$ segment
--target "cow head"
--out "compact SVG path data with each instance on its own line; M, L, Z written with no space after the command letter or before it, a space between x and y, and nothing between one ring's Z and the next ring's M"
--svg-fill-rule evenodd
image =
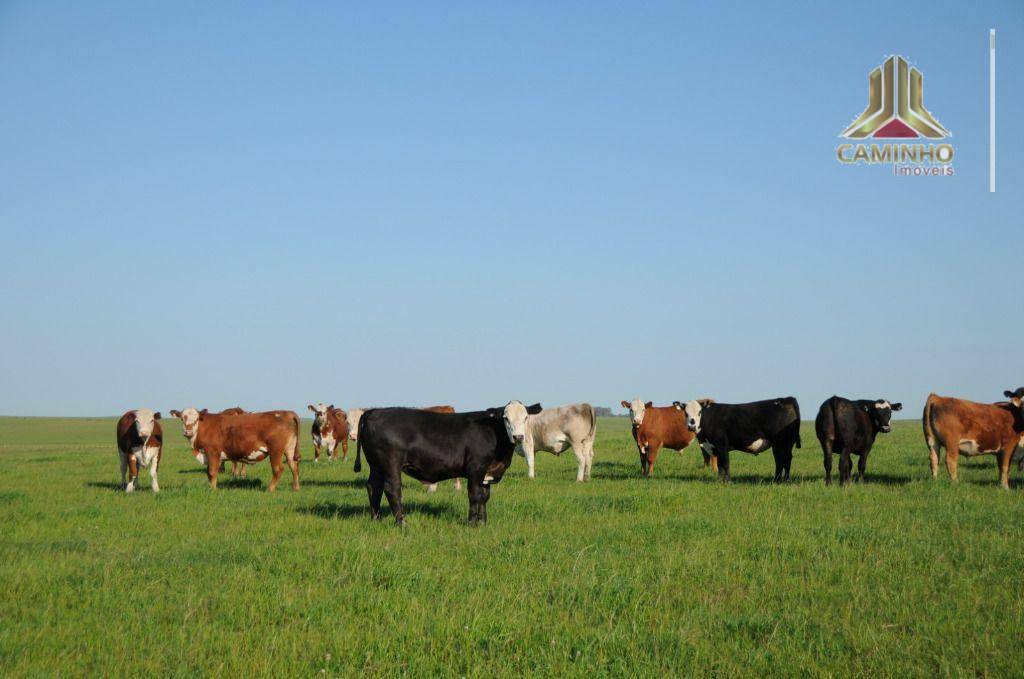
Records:
M510 441L515 444L521 444L525 437L527 421L527 416L540 413L543 409L539 403L530 406L526 406L518 400L512 400L503 408L492 408L486 411L488 417L502 419Z
M642 424L646 409L652 407L653 403L649 401L645 403L638 398L628 402L624 400L620 404L629 411L632 425L638 427Z
M346 416L349 427L349 436L350 440L357 440L358 434L358 428L361 417L365 411L361 408L357 408L347 411Z
M676 400L673 404L677 409L683 412L688 430L695 433L700 433L702 418L705 410L711 407L714 402L713 399L706 398L688 401L684 404Z
M1016 408L1021 409L1024 402L1024 387L1019 387L1014 391L1008 390L1004 391L1004 396L1009 399L1010 403Z
M135 410L135 420L134 427L139 438L143 440L148 440L152 435L155 428L155 424L157 420L161 419L161 414L145 408Z
M197 435L200 423L208 413L207 408L199 411L192 407L188 407L180 411L176 410L170 411L173 416L181 420L185 437L192 443Z
M865 409L869 414L876 430L885 433L891 432L891 418L892 412L902 410L902 404L898 402L892 403L884 399L878 399L872 404L865 406Z
M318 403L315 405L308 405L309 410L314 413L314 420L316 425L322 426L326 420L328 410L328 406L326 406L322 403Z

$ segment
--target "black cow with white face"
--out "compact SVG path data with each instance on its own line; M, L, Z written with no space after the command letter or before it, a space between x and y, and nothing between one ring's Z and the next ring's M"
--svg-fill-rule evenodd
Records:
M540 403L527 407L518 401L511 401L507 406L466 413L440 413L408 408L369 409L360 418L355 471L361 471L360 455L364 451L370 471L367 487L373 519L380 519L382 494L386 495L396 522L403 527L405 522L402 504L402 472L428 485L452 478L466 478L468 482L469 524L486 523L486 506L492 485L499 482L510 465L516 446L526 435L526 415L541 413Z
M710 399L692 400L684 403L677 401L673 405L684 412L688 429L694 432L703 452L717 457L720 480L730 481L729 451L736 450L756 455L772 448L776 468L774 481L781 482L789 479L793 447L801 448L799 403L793 396L773 399L741 404L718 403Z
M888 433L891 429L890 423L892 412L901 410L903 404L882 399L870 400L852 400L834 395L821 404L815 423L816 434L822 446L826 485L831 485L832 455L837 452L840 456L839 471L840 485L846 485L850 482L852 465L851 455L859 455L858 479L864 482L868 455L878 433Z

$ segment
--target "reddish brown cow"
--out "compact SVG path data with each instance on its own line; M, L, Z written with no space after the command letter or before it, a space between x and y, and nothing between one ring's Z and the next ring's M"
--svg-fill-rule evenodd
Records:
M122 487L129 493L135 490L140 465L149 467L152 492L159 492L157 472L162 453L162 428L160 424L161 414L148 409L143 408L126 412L117 422L116 435L122 475Z
M1004 395L1010 400L1006 403L987 404L930 394L926 402L922 421L925 439L929 449L932 478L936 478L938 473L939 449L944 447L947 471L951 480L956 483L958 458L960 454L971 456L992 454L997 456L1000 484L1005 489L1009 488L1008 478L1010 462L1014 456L1024 455L1024 422L1022 418L1022 402L1024 398L1024 386L1014 391L1005 391Z
M686 424L685 414L674 406L656 407L649 401L645 403L635 398L632 402L622 401L622 406L630 411L632 426L632 433L639 450L642 476L648 476L652 473L660 448L665 447L678 451L685 449L696 436L689 430ZM711 466L712 470L717 471L717 458L702 451L704 466Z
M286 461L293 474L292 490L299 490L299 416L291 411L274 411L227 415L210 413L206 410L198 411L194 408L187 408L181 411L174 410L170 413L182 421L185 436L192 445L193 453L200 462L206 465L211 487L216 488L220 461L227 460L250 464L254 464L269 456L272 470L272 478L267 491L275 491Z
M328 459L332 461L337 460L337 449L340 442L343 451L342 462L347 458L349 435L349 427L346 412L331 405L326 407L322 402L315 405L309 404L307 408L315 414L311 432L314 446L314 463L318 462L322 447L326 446Z

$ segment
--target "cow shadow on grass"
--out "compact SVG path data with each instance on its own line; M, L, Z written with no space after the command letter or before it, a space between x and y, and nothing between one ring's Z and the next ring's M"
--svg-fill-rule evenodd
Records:
M304 486L313 487L336 488L350 488L365 489L367 483L366 479L357 479L337 480L302 479L300 483Z
M332 502L324 502L309 506L299 507L296 511L301 514L326 519L341 519L360 518L369 519L371 515L368 503L345 505ZM451 506L425 503L414 501L408 501L403 498L403 508L407 516L425 515L443 518L465 518L464 513L458 511ZM382 503L382 516L386 519L391 518L391 513L385 499Z
M111 491L124 492L124 486L118 482L89 481L84 484L88 487L101 489ZM150 488L147 484L146 489Z

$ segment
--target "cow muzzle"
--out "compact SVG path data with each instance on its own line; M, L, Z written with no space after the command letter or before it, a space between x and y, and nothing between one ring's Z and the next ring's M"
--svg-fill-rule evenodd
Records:
M524 435L514 435L513 438L513 442L516 444L522 444L524 440Z

